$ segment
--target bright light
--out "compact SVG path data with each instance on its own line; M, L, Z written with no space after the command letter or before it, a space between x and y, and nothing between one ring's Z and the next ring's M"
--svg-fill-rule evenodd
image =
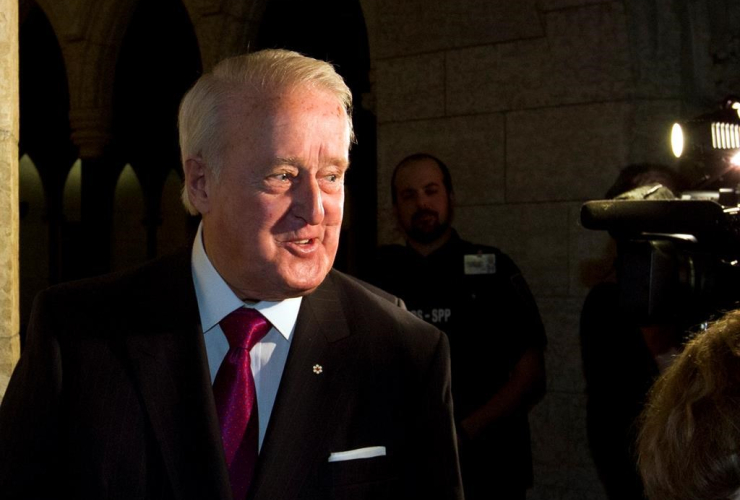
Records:
M740 167L740 151L733 155L733 156L730 160L730 164L736 167Z
M680 158L683 152L684 146L684 136L681 125L677 123L674 123L671 133L671 145L673 153L676 158Z
M736 110L737 114L738 114L738 118L740 118L740 102L736 101L732 103L731 108L735 110Z

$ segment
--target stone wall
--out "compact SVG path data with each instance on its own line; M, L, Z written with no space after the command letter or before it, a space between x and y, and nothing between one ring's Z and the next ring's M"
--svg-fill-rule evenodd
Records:
M438 155L452 168L458 206L455 225L464 238L500 247L518 262L537 299L550 340L547 353L548 394L531 415L534 447L536 484L529 499L597 499L605 497L593 467L586 440L584 387L578 336L579 313L587 290L609 269L603 257L607 236L581 228L578 209L585 200L601 197L624 165L637 162L673 163L667 141L670 124L698 102L708 105L717 95L701 95L700 89L713 89L698 69L706 66L709 34L706 2L632 0L618 1L578 0L459 0L365 0L375 84L374 93L378 125L378 233L381 244L401 241L393 220L389 194L391 168L406 155L422 151Z
M0 0L0 401L5 392L10 374L19 356L20 349L19 334L19 271L18 258L19 247L18 222L18 132L19 128L18 91L18 5L16 0Z

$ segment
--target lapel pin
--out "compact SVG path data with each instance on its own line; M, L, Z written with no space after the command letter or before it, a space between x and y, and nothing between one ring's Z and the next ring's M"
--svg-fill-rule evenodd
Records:
M321 365L317 364L316 364L313 366L313 370L314 374L318 375L322 373L323 372L323 368Z

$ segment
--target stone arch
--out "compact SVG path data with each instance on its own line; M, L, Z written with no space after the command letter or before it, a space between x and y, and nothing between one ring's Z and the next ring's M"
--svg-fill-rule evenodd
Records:
M49 266L50 255L49 248L49 240L48 209L42 181L39 171L29 155L23 155L19 162L20 239L20 298L21 332L25 330L24 324L30 315L31 307L34 297L37 293L50 285Z
M228 56L243 52L254 42L268 0L182 0L190 15L198 39L202 64L205 71L209 70L220 60Z
M82 179L83 171L81 159L77 159L68 171L63 183L62 194L58 209L57 218L60 222L60 238L59 249L57 253L60 264L55 281L60 281L82 277L80 270L84 267L85 257L80 250L80 240L82 236Z
M144 225L145 210L144 195L140 182L132 166L128 164L123 168L116 184L114 202L112 241L112 270L119 270L134 266L146 261L146 229Z
M74 9L68 2L58 2L54 0L38 0L39 4L47 15L61 40L67 66L71 102L70 119L73 130L73 140L80 148L81 158L98 158L102 156L105 148L111 141L112 97L111 93L121 44L132 16L140 2L136 0L113 0L79 2ZM181 0L187 11L194 28L204 68L210 68L224 56L244 51L254 36L267 0L242 1L238 0Z
M368 40L369 55L372 67L372 63L377 57L377 37L378 15L378 9L377 0L360 0L360 4L365 22Z
M162 212L168 210L162 198L166 178L181 168L177 132L177 112L181 98L202 71L197 38L190 18L181 0L160 0L156 3L140 4L130 22L130 26L121 46L113 92L114 130L116 154L125 162L130 163L140 181L146 206L147 256L152 259L161 253L157 244L161 239L158 234L162 228ZM164 22L168 23L168 37L162 40L159 30Z
M20 105L21 117L20 146L23 151L30 153L45 182L50 170L60 163L70 165L76 155L69 140L68 114L69 110L69 93L65 62L58 36L51 21L38 4L31 2L19 33L19 61L21 94Z
M89 2L80 3L76 15L78 20L67 24L65 50L68 60L68 76L70 84L70 121L73 131L72 135L73 141L80 147L80 155L83 159L101 157L111 138L111 126L112 88L120 45L134 10L138 2L134 0L119 0L115 1Z
M46 11L37 2L27 1L23 21L20 25L19 38L20 128L20 156L27 154L32 158L41 178L44 188L48 229L48 276L50 283L59 282L61 273L62 193L66 176L78 154L70 139L68 82L64 57L59 36Z
M92 158L101 156L103 147L109 142L110 92L119 43L125 31L130 13L137 2L133 0L69 2L60 2L53 0L35 0L49 19L60 42L65 61L70 92L70 106L69 119L72 125L74 142L79 146L82 158Z
M82 166L82 162L78 159L69 171L64 182L63 193L63 209L64 219L69 223L79 223L81 220L81 214Z
M177 171L171 170L163 185L161 200L161 224L157 233L157 252L164 255L170 253L188 244L192 241L189 224L189 218L181 202L181 190L182 180Z
M34 5L38 6L49 20L55 32L60 39L63 33L65 38L74 38L74 27L84 24L80 16L79 7L75 11L74 6L71 2L60 2L52 0L21 0L20 21L23 22L29 11Z

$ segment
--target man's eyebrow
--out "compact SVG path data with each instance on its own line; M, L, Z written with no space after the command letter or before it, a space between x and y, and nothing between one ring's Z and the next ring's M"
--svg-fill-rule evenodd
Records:
M297 157L281 157L279 156L275 158L273 163L276 165L287 165L299 167L304 163Z
M335 165L340 167L344 169L345 171L349 169L350 165L350 162L345 158L330 158L328 163L332 165Z
M298 167L304 166L304 161L298 157L277 157L273 160L275 165L288 165ZM346 158L336 157L326 159L323 163L326 165L335 165L346 170L349 169L350 163Z

